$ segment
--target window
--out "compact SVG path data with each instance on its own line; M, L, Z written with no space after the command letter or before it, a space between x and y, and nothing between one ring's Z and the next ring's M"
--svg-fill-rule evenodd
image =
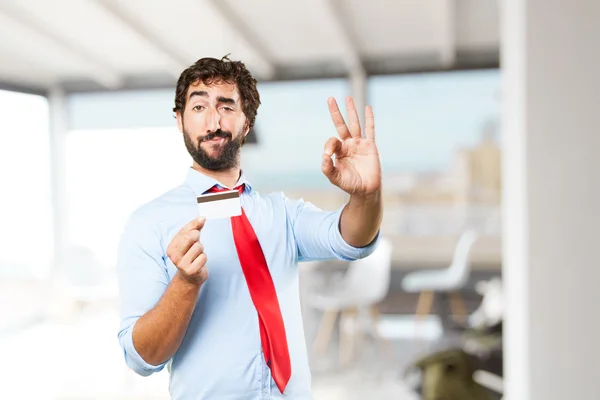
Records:
M495 124L499 117L500 74L498 70L475 71L447 72L374 77L369 79L368 90L369 101L372 105L375 113L377 139L385 171L390 172L423 172L444 170L451 166L454 153L460 147L473 145L478 142L483 130L488 123Z
M0 121L0 183L2 189L2 197L0 211L0 240L3 249L0 253L0 272L1 276L20 277L43 277L49 274L53 253L52 210L50 182L50 174L49 113L47 100L41 96L4 91L0 91L0 107L2 114Z
M191 164L180 133L174 127L168 128L119 129L105 130L84 130L72 131L67 135L66 146L66 157L68 212L68 235L70 244L84 245L91 249L104 267L111 267L115 265L117 245L125 223L132 212L142 205L183 182L188 168Z
M272 190L329 188L329 182L321 172L321 158L325 142L331 137L337 135L328 111L327 100L330 96L335 97L345 116L345 97L349 94L347 80L325 80L261 83L258 88L262 98L255 125L258 138L258 146L246 146L242 151L243 167L252 183L260 190Z

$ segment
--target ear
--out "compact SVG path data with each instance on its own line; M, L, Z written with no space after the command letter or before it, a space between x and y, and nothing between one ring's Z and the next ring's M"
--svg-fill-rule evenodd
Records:
M246 121L244 125L244 136L246 137L248 134L250 130L249 123L247 119L246 120Z
M176 115L178 130L181 132L179 133L183 133L183 116L180 111L176 111Z

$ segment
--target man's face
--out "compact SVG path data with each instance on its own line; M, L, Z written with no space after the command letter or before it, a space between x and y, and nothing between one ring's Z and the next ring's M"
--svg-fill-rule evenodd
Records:
M239 154L245 136L248 132L247 121L242 109L241 100L236 85L217 82L207 86L200 81L189 86L187 94L187 100L184 113L177 112L178 129L183 132L185 145L189 153L197 164L206 169L216 171L226 170L237 166L239 162Z

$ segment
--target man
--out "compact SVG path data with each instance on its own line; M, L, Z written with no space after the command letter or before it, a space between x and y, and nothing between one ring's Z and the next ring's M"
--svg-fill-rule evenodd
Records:
M349 202L337 212L325 212L301 200L289 200L281 192L263 196L256 191L240 168L240 149L254 123L260 101L255 80L241 62L204 58L182 72L177 84L174 109L179 129L194 163L183 184L136 210L129 219L119 245L118 269L121 295L121 322L119 338L128 366L141 375L150 375L168 365L170 372L170 392L173 399L269 399L276 398L311 399L311 384L299 303L297 261L334 258L352 260L370 255L377 245L382 217L380 160L374 140L374 120L371 108L367 107L364 139L352 99L347 99L349 126L345 123L334 99L329 99L329 109L339 137L326 141L321 168L331 183L350 194ZM227 196L240 196L242 215L216 219L198 215L198 201L210 194L229 189Z

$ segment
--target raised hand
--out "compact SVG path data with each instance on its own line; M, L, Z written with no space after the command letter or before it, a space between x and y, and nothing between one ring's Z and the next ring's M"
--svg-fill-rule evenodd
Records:
M329 98L328 103L330 114L337 131L339 137L332 137L326 142L324 153L322 157L322 171L329 180L333 184L351 195L366 196L376 193L381 190L381 168L379 154L375 142L374 114L370 106L365 107L365 134L363 138L357 111L352 98L347 96L346 101L349 123L346 124L334 98ZM335 162L333 158L335 154Z
M205 219L203 217L196 218L185 225L175 236L171 241L167 249L166 253L178 270L181 276L186 280L192 283L201 284L208 278L208 272L206 266L207 258L204 252L204 248L200 241L200 233L205 223Z

